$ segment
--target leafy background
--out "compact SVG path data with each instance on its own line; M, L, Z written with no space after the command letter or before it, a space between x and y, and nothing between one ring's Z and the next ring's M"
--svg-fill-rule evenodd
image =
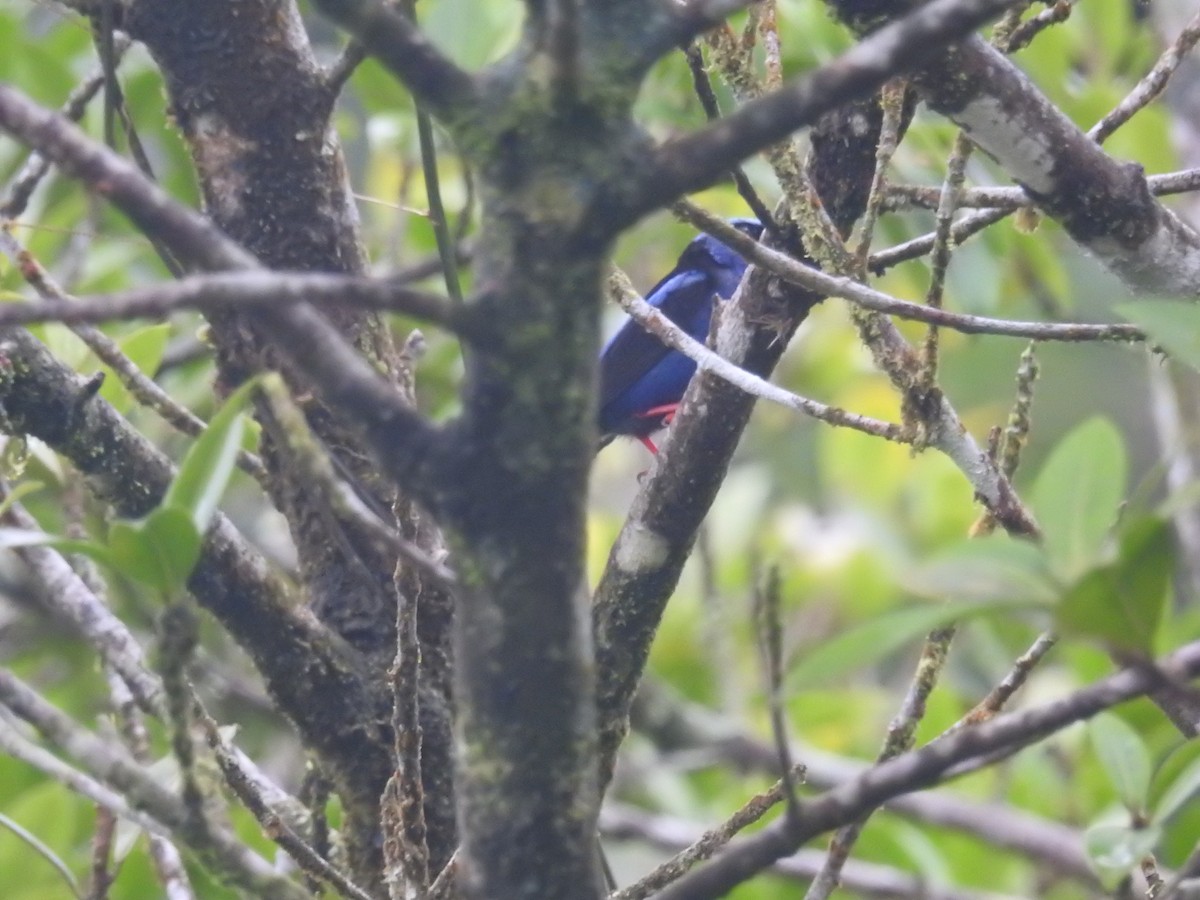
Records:
M1032 437L1016 481L1049 532L1045 553L1000 537L966 540L979 512L962 477L945 459L814 422L761 403L655 643L650 675L752 734L770 736L750 604L756 580L772 565L781 573L787 660L784 702L801 761L806 747L863 760L873 758L907 685L924 632L951 615L965 622L917 737L931 740L967 712L1042 630L1054 623L1068 634L1017 699L1017 705L1043 702L1112 670L1098 640L1119 637L1161 653L1200 634L1194 598L1169 590L1173 551L1161 504L1191 502L1164 495L1162 454L1152 419L1148 371L1174 365L1136 345L1040 345ZM1122 876L1148 848L1168 867L1182 863L1200 832L1200 747L1186 745L1148 701L1137 701L954 785L965 796L1004 803L1087 831L1089 851L1106 881ZM1128 312L1185 363L1199 354L1178 342L1190 312L1168 305L1145 311L1047 221L1028 231L1005 221L957 250L946 293L952 309L1007 318L1111 321ZM354 75L338 116L373 262L380 272L404 267L434 254L411 101L379 67L369 61ZM1017 56L1021 65L1059 106L1086 129L1118 102L1158 55L1156 37L1129 4L1085 3ZM69 895L54 858L84 881L95 810L23 764L0 757L0 813L46 845L38 855L10 829L0 827L0 872L11 900ZM77 260L76 293L111 291L165 277L149 245L112 211L90 207L83 194L57 178L37 193L18 233L41 260ZM870 820L855 855L949 884L1021 896L1082 897L1090 890L1069 881L1044 882L1029 861L961 833L882 813ZM22 570L8 559L0 567L0 658L71 714L104 721L106 699L92 654L40 615ZM803 324L775 378L788 389L849 409L895 421L898 398L859 344L842 301L826 301ZM621 801L698 823L717 822L767 782L722 762L663 752L637 734L626 750L615 793ZM96 61L86 29L51 6L19 0L0 9L0 78L20 85L46 105L57 105ZM292 788L304 766L296 740L266 700L250 665L213 623L204 623L198 681L223 722L237 723L239 744ZM979 438L1008 416L1022 343L1011 339L943 334L942 380L969 427ZM216 410L199 318L181 313L167 322L106 327L144 371L160 370L160 383L207 420ZM424 0L419 13L429 34L460 63L473 67L496 58L517 37L519 6L497 0ZM136 47L122 65L122 86L161 183L178 199L198 203L188 160L165 112L158 72ZM597 575L649 457L630 441L605 449L595 467L589 558ZM49 532L65 527L63 511L85 503L48 450L9 445L5 465L34 490L23 498ZM682 55L658 65L638 102L639 116L661 138L703 120ZM814 1L781 1L785 71L794 73L827 59L849 40ZM662 213L624 235L615 258L643 289L669 268L691 232ZM894 181L939 185L955 132L937 117L920 113L892 168ZM295 565L284 527L250 479L234 472L222 506L285 568ZM1168 106L1155 104L1109 140L1108 150L1158 173L1175 169ZM451 338L427 332L431 347L420 372L420 404L436 418L452 417L462 362ZM132 830L112 897L141 899L157 892L143 843ZM157 597L128 578L113 582L119 614L152 642ZM442 189L456 224L471 229L471 186L451 146L442 146ZM108 379L104 395L178 459L189 446ZM878 280L880 289L907 299L921 299L930 274L925 260L902 264ZM82 373L102 367L69 331L51 324L39 336ZM931 213L887 215L877 243L899 242L931 229ZM648 850L616 842L609 850L624 881L646 867ZM696 199L721 214L745 214L736 193L715 188ZM977 153L968 169L968 184L1005 183L995 167ZM314 39L330 59L340 45L333 30L306 11ZM781 884L767 879L737 889L739 899L780 896ZM11 177L23 157L12 142L0 140L0 176ZM764 197L778 193L765 163L746 166ZM252 845L269 852L252 819L238 812L238 830ZM229 892L192 871L203 897L224 897ZM19 291L19 277L0 263L0 289ZM1140 585L1138 607L1126 609L1128 579ZM99 109L92 109L83 125L99 135Z

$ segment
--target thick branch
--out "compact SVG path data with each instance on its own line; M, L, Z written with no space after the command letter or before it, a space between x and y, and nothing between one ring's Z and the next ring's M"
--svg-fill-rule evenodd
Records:
M816 119L820 115L877 88L894 75L921 63L944 44L962 37L1013 4L1014 0L935 0L861 41L858 45L815 72L792 81L781 90L746 104L718 123L662 146L636 182L636 188L624 197L633 219L683 194L707 186L740 161Z
M749 261L794 285L826 296L843 298L863 308L914 321L919 321L969 334L987 334L1041 341L1083 342L1100 341L1136 342L1146 340L1141 330L1129 324L1051 323L1000 319L954 312L941 308L902 300L870 287L851 277L829 274L812 265L761 244L722 220L711 218L697 224L721 239ZM0 323L4 313L0 309Z
M91 775L122 794L134 808L144 810L184 839L214 870L248 893L273 900L301 900L308 895L304 889L276 873L267 861L252 851L225 827L202 826L192 820L185 805L178 798L152 778L145 767L118 745L107 743L83 728L10 673L0 669L0 703L34 726L52 742L82 764Z
M700 372L690 385L653 478L649 480L634 502L596 591L593 618L598 662L602 776L608 777L625 730L627 713L663 610L690 553L698 529L715 498L754 402L752 397L710 373ZM762 269L754 268L732 300L723 305L716 337L716 350L723 358L757 375L767 378L779 359L790 335L821 296L783 283ZM861 212L875 167L875 147L881 115L874 97L825 117L814 130L812 171L840 228L848 229Z
M923 877L884 865L850 859L841 874L841 885L859 896L895 899L908 898L923 900L1016 900L1009 896L958 889L931 884ZM702 837L703 829L699 826L680 819L648 813L635 807L609 804L601 811L601 833L609 840L637 840L666 851L677 852L693 844ZM821 869L825 856L823 851L808 848L775 863L771 873L804 883L809 882ZM628 896L628 890L619 896Z
M422 33L415 23L396 8L379 0L315 0L315 4L321 11L347 30L406 85L416 99L450 128L478 111L481 101L473 78L440 53Z
M932 790L895 797L884 809L898 815L962 832L988 844L1029 858L1090 886L1098 885L1078 831L1005 804L973 801L945 790ZM686 701L661 682L648 677L639 688L631 714L635 730L649 737L663 752L707 750L724 763L770 777L778 774L778 756L772 744L744 731L736 723L700 705ZM796 747L796 755L804 761L806 786L816 789L831 789L861 777L870 768L865 762L837 756L802 743Z
M752 4L755 0L684 0L670 5L674 14L669 23L661 31L658 42L662 48L661 52L665 52L671 48L685 46L700 34L717 26L731 15Z
M365 768L362 732L386 707L386 693L372 691L363 676L361 659L292 599L285 585L223 515L218 514L206 537L201 557L188 583L193 594L252 656L279 706L295 720L308 745L338 764L337 771L362 772ZM11 429L38 437L73 462L86 475L95 493L128 519L143 516L160 500L175 473L168 460L101 399L90 397L80 404L80 378L52 358L44 347L23 331L12 331L0 344L0 401ZM381 744L376 747L381 756L387 748Z
M138 0L128 5L123 26L149 49L162 72L173 119L189 151L208 216L214 225L270 269L362 273L365 259L358 213L349 190L347 166L330 117L338 86L316 61L297 4L273 0L188 0ZM312 611L366 655L369 673L379 679L394 650L394 554L362 531L359 521L330 509L323 492L307 481L273 428L265 429L262 441L271 502L286 518L297 553L300 574ZM278 369L297 396L313 397L303 405L308 423L340 467L380 509L393 505L397 487L378 466L354 425L354 408L344 411L324 402L309 380L309 361L287 354L286 310L276 316L220 310L208 312L220 385L234 385L263 368ZM364 311L339 305L325 310L335 329L370 361L370 370L358 363L363 379L383 372L396 393L382 409L401 403L415 409L411 366L400 357L384 324ZM357 882L376 890L381 867L378 798L388 773L380 772L372 801L344 807L347 854ZM426 718L426 747L449 756L450 731ZM436 857L443 860L457 841L452 829L435 828ZM448 709L450 692L434 687L424 706ZM419 438L429 434L418 416L409 413L407 433ZM325 345L337 343L321 321L308 321L303 331L319 328ZM429 638L438 648L425 659L442 658L449 635ZM409 445L399 435L391 435L395 449ZM429 686L446 682L431 676Z
M127 627L90 589L58 551L44 546L17 547L13 550L36 576L44 605L53 615L66 622L94 649L106 665L119 675L142 710L161 717L164 711L161 681L149 669L143 650ZM6 524L31 532L41 531L39 524L9 493L6 486L0 484L0 492L7 507L0 519Z
M118 293L0 305L0 327L54 321L70 324L88 322L94 323L143 317L162 318L180 310L244 309L269 309L311 302L321 308L344 306L401 313L457 331L460 316L438 295L391 285L388 281L360 276L319 273L291 273L254 271L190 276L174 282L126 290Z
M200 268L211 271L259 269L254 258L223 235L202 216L178 204L126 161L92 140L55 114L40 108L11 87L0 85L0 127L39 150L120 208L145 232L153 235L185 260ZM263 324L285 354L318 385L328 405L344 414L349 424L361 430L380 453L388 472L400 483L424 491L423 499L429 500L429 484L413 474L425 462L436 432L425 419L405 404L396 391L367 364L320 314L308 307L296 306L261 312Z
M893 798L937 783L967 762L999 753L1006 755L1121 702L1142 695L1156 686L1162 674L1145 668L1124 670L1056 702L1022 712L1012 713L962 731L870 769L859 778L800 805L798 816L782 818L712 862L684 877L659 895L662 900L691 900L721 896L791 852L812 837L855 820ZM1200 674L1200 644L1191 644L1169 657L1162 666L1174 678L1193 678Z
M1010 60L980 39L974 37L943 51L914 77L913 84L930 107L951 119L1025 188L1038 207L1062 224L1072 238L1092 252L1133 291L1196 297L1200 292L1200 236L1152 197L1142 166L1112 159L1049 100ZM859 3L854 0L834 0L830 3L846 18L853 18Z

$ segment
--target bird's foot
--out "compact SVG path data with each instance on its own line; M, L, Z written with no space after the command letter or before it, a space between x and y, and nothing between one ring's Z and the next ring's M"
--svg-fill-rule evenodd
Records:
M656 419L660 420L660 427L666 427L671 423L679 408L680 403L671 403L654 407L636 414L635 418L644 419Z
M644 419L659 420L659 427L666 427L670 425L679 407L679 402L657 406L636 414L635 418ZM655 444L648 435L642 435L637 438L652 454L657 455L659 451Z
M670 424L679 408L680 403L676 402L653 407L636 415L637 418L643 418L647 419L660 418L664 426Z

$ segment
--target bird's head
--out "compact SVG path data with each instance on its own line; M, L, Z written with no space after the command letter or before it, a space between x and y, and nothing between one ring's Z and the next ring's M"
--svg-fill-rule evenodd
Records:
M746 261L735 250L708 234L699 234L691 243L688 249L689 254L698 257L705 257L719 268L741 271L746 267ZM760 238L764 228L758 220L747 218L733 218L728 222L743 233L756 240Z

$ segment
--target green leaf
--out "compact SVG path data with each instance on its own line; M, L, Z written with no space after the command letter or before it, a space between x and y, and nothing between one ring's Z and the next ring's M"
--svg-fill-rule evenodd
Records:
M119 340L118 344L123 354L142 372L151 377L158 368L167 345L171 330L170 323L158 323L135 330ZM120 412L125 413L133 404L133 398L114 371L105 364L100 369L105 373L105 379L98 394Z
M1042 550L1032 542L1012 539L1001 534L982 538L966 539L903 574L900 580L905 588L918 595L950 600L989 601L1029 601L1048 605L1057 600L1060 592L1050 576Z
M177 475L164 498L162 506L183 511L189 516L197 532L203 534L234 469L242 437L244 424L241 414L258 384L258 379L251 379L239 387L212 418L205 431L190 448L181 464Z
M1128 825L1114 824L1101 824L1090 827L1084 834L1086 852L1106 885L1111 890L1148 854L1153 852L1161 837L1161 830L1156 826L1136 829Z
M1165 790L1154 810L1154 820L1160 823L1164 822L1180 809L1200 791L1200 758L1196 758L1180 772Z
M1126 808L1132 812L1143 813L1147 806L1152 770L1152 763L1148 749L1136 731L1118 715L1107 711L1098 715L1088 723L1088 732L1096 755Z
M25 497L37 492L44 487L44 483L34 480L25 480L12 486L4 499L0 504L0 516L7 512L11 506Z
M1098 639L1121 649L1152 653L1155 636L1166 607L1167 592L1174 566L1174 545L1170 525L1162 519L1147 517L1135 521L1125 528L1120 537L1117 561L1088 572L1066 593L1055 612L1060 631Z
M107 547L24 529L0 528L0 547L47 545L66 552L82 553L166 594L174 593L184 585L199 556L203 535L232 473L241 443L244 421L242 412L258 382L252 379L234 392L188 451L176 477L160 505L143 519L135 522L119 521L110 527Z
M911 642L924 638L931 631L950 623L991 614L1000 611L1010 612L1021 605L1009 602L976 603L955 602L929 606L908 607L887 612L842 633L809 652L795 665L790 667L787 678L789 687L793 689L830 681L882 658Z
M1200 370L1200 306L1193 301L1143 300L1136 303L1121 304L1115 307L1117 312L1144 330L1155 344L1159 345L1174 359L1194 369Z
M140 530L140 523L117 521L110 527L108 535L108 544L112 553L115 567L122 575L165 591L167 585L152 548L142 537Z
M109 530L109 544L117 566L122 573L151 586L166 594L173 593L184 585L199 555L203 537L186 511L169 507L161 507L139 522L116 522Z
M1073 580L1097 561L1116 516L1117 507L1124 495L1127 469L1126 453L1121 435L1107 419L1094 418L1079 426L1059 442L1042 468L1033 490L1031 502L1044 533L1046 551L1056 573L1068 580Z
M182 588L199 558L204 536L197 528L191 517L185 511L169 507L163 507L154 511L145 521L140 529L142 537L149 545L171 590Z

